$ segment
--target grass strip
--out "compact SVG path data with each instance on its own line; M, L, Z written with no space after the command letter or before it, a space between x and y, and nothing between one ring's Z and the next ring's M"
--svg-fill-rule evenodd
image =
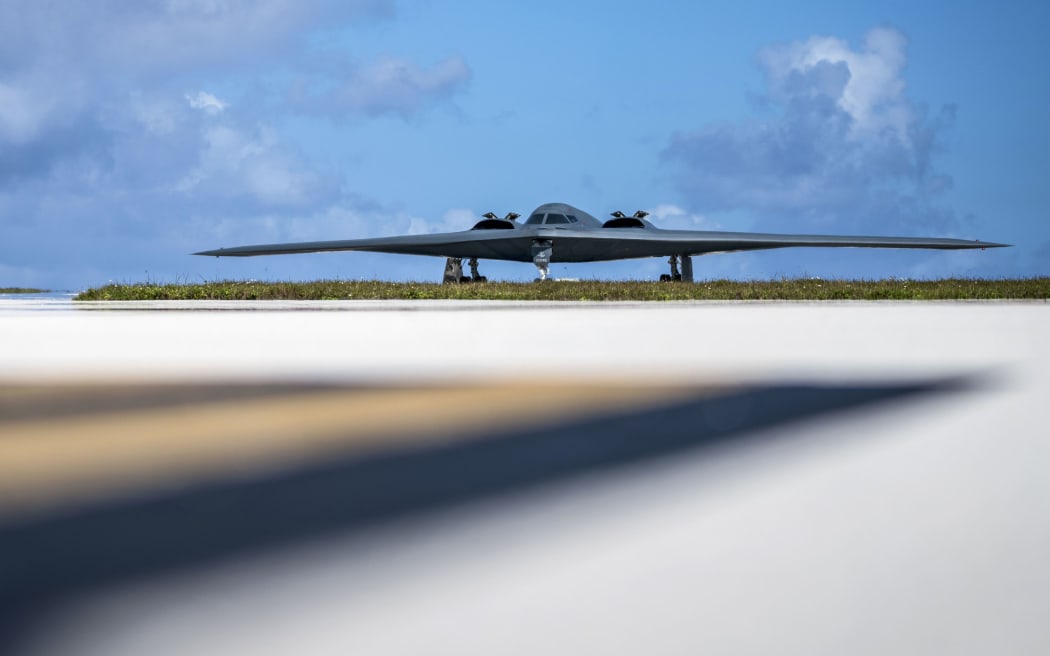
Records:
M858 280L786 279L764 281L709 280L687 283L624 281L546 281L542 283L498 282L443 285L438 283L324 280L311 282L279 282L223 281L194 284L162 284L152 283L112 284L83 291L74 299L85 301L158 300L451 300L566 301L803 300L947 300L1050 299L1050 277L1018 279Z

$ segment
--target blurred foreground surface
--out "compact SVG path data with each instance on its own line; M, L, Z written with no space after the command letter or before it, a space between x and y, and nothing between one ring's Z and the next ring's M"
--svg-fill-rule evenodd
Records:
M1050 391L1050 305L1003 303L532 304L469 302L371 302L84 304L52 299L0 300L0 652L21 654L254 653L669 653L1042 653L1050 634L1044 619L1050 600L1050 450L1044 407Z

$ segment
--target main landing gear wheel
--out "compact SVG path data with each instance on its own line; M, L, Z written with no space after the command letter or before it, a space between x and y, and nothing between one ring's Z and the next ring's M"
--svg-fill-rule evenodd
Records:
M479 282L487 282L487 278L480 275L477 258L471 258L468 263L470 267L471 275L467 276L463 275L462 258L447 258L443 278L443 284L449 284Z
M682 277L679 272L678 265L679 258L676 254L669 257L668 262L670 265L670 274L662 274L660 277L660 282L681 281Z
M481 275L480 275L477 258L471 258L469 261L469 265L471 273L470 278L464 280L467 282L487 282L487 278Z
M668 282L675 281L694 282L693 274L692 259L690 256L685 256L671 255L668 261L670 265L670 274L663 274L659 277L660 282ZM678 266L680 260L682 268L680 273Z

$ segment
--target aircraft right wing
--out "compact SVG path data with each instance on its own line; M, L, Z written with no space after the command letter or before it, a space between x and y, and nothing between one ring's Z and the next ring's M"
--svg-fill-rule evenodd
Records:
M576 262L678 255L688 256L715 253L772 249L791 247L844 247L942 249L973 249L1003 247L1008 245L989 242L943 238L893 237L818 235L797 235L700 231L683 231L646 228L615 228L550 235L553 245L552 261Z

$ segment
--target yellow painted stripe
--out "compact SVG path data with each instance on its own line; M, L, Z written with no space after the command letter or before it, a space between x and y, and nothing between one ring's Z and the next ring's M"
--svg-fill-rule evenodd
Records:
M338 455L455 440L494 428L532 428L602 412L635 410L702 394L697 386L521 383L481 386L410 389L366 389L330 390L187 406L154 408L67 417L0 422L0 513L11 513L71 501L112 496L137 489L179 485L250 473Z

